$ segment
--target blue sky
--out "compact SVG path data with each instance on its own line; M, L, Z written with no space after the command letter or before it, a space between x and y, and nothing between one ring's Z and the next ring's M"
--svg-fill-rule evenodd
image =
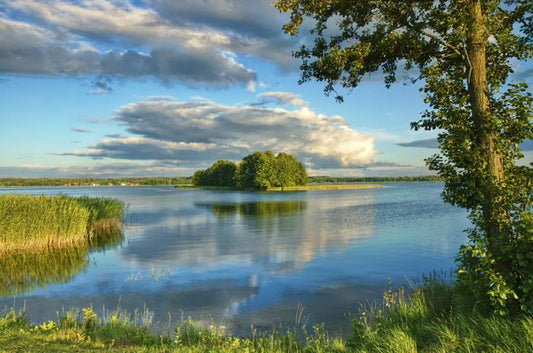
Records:
M298 62L290 55L306 38L291 38L282 33L281 26L288 19L270 6L270 1L218 0L145 0L38 1L34 0L0 0L0 177L48 177L188 175L220 158L238 160L257 149L293 153L305 163L310 174L355 176L370 175L416 175L429 174L422 160L438 151L423 141L436 138L436 132L413 132L408 123L417 119L424 108L418 86L398 84L386 90L378 74L367 77L359 87L346 95L343 105L323 95L323 85L314 82L298 85ZM516 67L517 75L531 83L532 63L518 63ZM527 152L525 162L532 161L531 152Z

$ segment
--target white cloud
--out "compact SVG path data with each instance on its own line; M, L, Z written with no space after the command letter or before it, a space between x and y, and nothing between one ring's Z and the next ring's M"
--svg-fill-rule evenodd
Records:
M279 91L271 91L269 92L265 92L258 95L259 99L260 97L264 103L273 102L277 104L286 104L291 105L297 107L306 107L308 104L297 95L293 93L289 92Z
M113 119L126 128L134 137L103 140L88 150L75 152L71 154L96 158L147 159L179 159L186 165L197 164L202 162L210 163L219 158L239 160L245 155L256 150L293 153L315 168L326 167L358 167L373 164L376 154L373 137L358 132L350 128L342 117L319 114L306 107L303 101L299 104L304 106L294 110L246 105L240 106L226 105L204 100L199 101L147 100L125 105L117 111Z

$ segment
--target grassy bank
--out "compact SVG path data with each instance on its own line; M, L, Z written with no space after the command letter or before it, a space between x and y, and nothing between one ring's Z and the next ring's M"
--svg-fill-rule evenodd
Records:
M527 316L509 317L493 316L478 310L475 304L450 284L441 282L431 282L407 296L404 291L386 293L382 305L373 307L361 313L361 318L353 320L353 330L347 341L331 337L319 326L306 330L302 328L287 332L252 336L245 338L227 336L217 327L199 328L189 321L183 322L168 334L154 335L150 330L151 317L149 311L132 316L120 310L107 313L100 318L91 308L59 315L57 320L38 324L30 324L25 315L7 310L0 319L0 352L40 352L44 351L67 352L216 352L224 353L237 352L300 352L304 353L335 352L388 352L392 353L429 352L528 352L533 344L533 318Z
M119 227L124 210L124 205L121 201L108 199L83 197L77 198L62 195L58 196L0 195L0 254L24 252L34 253L42 251L58 249L79 245L94 237L99 230L114 227Z

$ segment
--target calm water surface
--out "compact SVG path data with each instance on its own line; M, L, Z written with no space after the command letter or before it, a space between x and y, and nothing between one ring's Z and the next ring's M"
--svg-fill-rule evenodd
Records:
M462 230L468 227L465 211L444 204L440 199L441 182L388 183L386 188L282 193L254 193L192 190L177 190L171 187L124 187L10 188L0 189L0 193L58 194L101 196L121 199L128 204L123 239L112 246L66 256L57 254L44 258L25 260L24 265L11 265L4 259L0 264L4 267L0 285L17 283L16 295L12 287L0 289L0 306L25 304L30 317L36 321L55 318L57 310L93 305L94 309L119 307L130 309L148 307L163 327L170 318L190 317L197 322L223 324L230 333L246 333L252 324L258 329L293 323L298 305L303 305L306 324L324 322L329 331L346 333L349 328L349 316L356 313L361 302L380 299L389 276L396 286L435 270L448 272L452 269L454 256L465 238Z

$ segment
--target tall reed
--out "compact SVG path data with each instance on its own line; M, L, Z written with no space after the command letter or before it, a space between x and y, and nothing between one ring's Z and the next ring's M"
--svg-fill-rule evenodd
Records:
M55 249L80 243L86 240L86 232L90 211L72 198L65 196L51 196L53 197L22 195L0 195L0 253L24 251L31 252L40 251L44 249Z
M92 198L87 196L76 198L63 195L55 196L7 195L0 195L0 253L38 252L63 248L78 245L97 236L97 232L115 231L120 228L125 206L122 201L104 198Z

